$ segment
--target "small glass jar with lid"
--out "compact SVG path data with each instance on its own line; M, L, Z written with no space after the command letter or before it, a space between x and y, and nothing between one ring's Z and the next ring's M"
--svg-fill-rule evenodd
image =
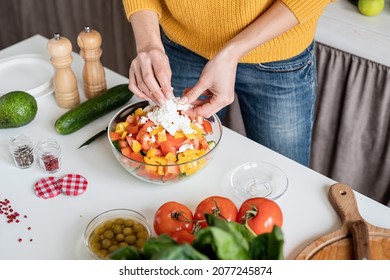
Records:
M42 170L43 171L47 173L54 173L61 169L61 148L59 144L56 140L50 138L46 138L38 142L36 146L36 151L40 166Z
M34 148L33 143L30 137L26 135L20 134L18 134L11 138L9 142L9 148L11 153L13 157L14 162L16 166L22 169L24 169L32 166L34 162Z

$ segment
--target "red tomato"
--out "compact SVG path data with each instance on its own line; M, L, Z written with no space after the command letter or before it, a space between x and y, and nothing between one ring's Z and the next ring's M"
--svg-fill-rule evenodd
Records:
M252 229L254 233L258 235L264 233L268 233L272 231L275 224L276 225L282 228L283 220L283 216L282 211L278 204L272 200L266 198L256 197L254 198L250 198L243 202L238 212L237 218L237 222L244 224L246 223Z
M174 201L170 201L162 205L156 212L154 218L154 229L157 235L166 234L171 235L177 231L185 230L192 233L194 224L193 223L193 215L191 210L186 206L180 203Z
M173 239L180 244L189 243L190 245L194 241L195 237L193 234L186 230L175 231L171 236L172 238Z
M162 153L164 156L170 152L175 155L176 155L177 151L177 150L173 144L169 141L164 141L160 143L160 146Z
M205 133L209 135L213 133L213 129L211 124L208 120L204 119L203 122L203 126Z
M176 179L179 175L179 166L175 165L167 165L169 166L164 166L164 174L162 178L163 181L168 181Z
M199 227L203 228L207 226L207 222L205 220L205 213L209 213L228 221L236 221L237 213L237 208L233 202L228 198L220 196L210 196L199 203L194 213L194 220L199 221Z

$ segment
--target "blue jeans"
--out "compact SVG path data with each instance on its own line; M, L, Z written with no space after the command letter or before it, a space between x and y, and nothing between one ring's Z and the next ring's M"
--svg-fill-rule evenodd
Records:
M298 55L289 59L275 62L255 64L240 63L237 68L235 91L238 98L247 136L251 139L287 157L304 165L309 165L313 120L316 95L316 67L313 41L308 48ZM180 96L185 88L195 85L204 67L208 60L173 42L162 33L162 38L166 53L169 58L172 71L172 84L175 96ZM226 108L217 114L223 120Z

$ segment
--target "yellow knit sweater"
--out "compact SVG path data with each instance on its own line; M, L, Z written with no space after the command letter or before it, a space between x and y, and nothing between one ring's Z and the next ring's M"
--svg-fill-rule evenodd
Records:
M123 4L128 20L134 12L141 10L154 10L158 14L161 27L169 38L173 41L208 59L212 58L226 43L268 9L276 0L123 0ZM302 52L313 40L317 22L326 5L335 0L281 0L294 14L300 23L287 32L256 48L243 57L239 62L250 63L259 63L287 59Z

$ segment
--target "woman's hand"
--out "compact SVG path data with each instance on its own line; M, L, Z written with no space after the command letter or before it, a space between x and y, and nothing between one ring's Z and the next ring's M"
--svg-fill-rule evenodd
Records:
M199 115L205 117L209 117L234 101L234 87L238 60L232 59L227 52L222 51L206 64L198 81L195 86L186 90L183 96L180 100L181 103L190 103L196 106L187 112L190 115Z
M151 100L161 106L165 103L165 99L169 99L173 96L171 84L171 71L168 58L162 49L152 47L149 49L139 51L136 58L132 61L129 72L129 89L138 97L142 99Z
M130 18L135 38L137 51L137 56L132 62L129 71L129 88L138 98L150 100L159 105L163 105L166 99L169 99L173 96L171 82L171 78L172 72L169 64L169 60L164 50L160 35L158 17L155 12L147 10L142 10L133 14Z

